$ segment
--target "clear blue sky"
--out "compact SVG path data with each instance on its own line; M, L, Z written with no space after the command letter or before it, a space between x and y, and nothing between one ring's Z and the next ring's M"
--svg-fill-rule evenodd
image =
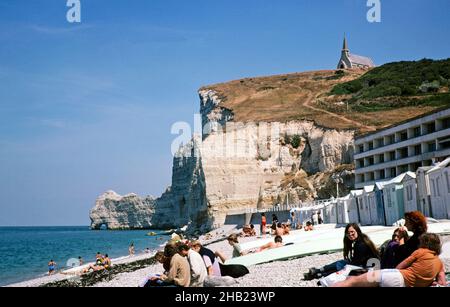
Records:
M130 1L82 0L82 23L76 26L66 21L66 0L0 0L0 225L89 225L88 213L98 195L111 188L122 195L129 192L159 196L170 183L172 162L170 145L175 136L171 135L170 128L175 121L193 122L193 115L200 108L196 90L203 85L245 77L334 68L339 58L343 34L347 33L350 50L358 54L371 56L377 64L400 60L449 57L450 0L382 0L382 23L371 24L366 21L366 0L283 0L277 1L269 0L134 0Z

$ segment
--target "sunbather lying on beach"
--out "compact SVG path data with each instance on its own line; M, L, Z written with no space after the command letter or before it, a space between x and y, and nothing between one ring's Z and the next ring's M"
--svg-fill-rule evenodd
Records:
M308 221L307 223L306 221L306 224L304 228L304 231L310 231L314 230L312 222Z
M283 241L281 236L276 236L274 240L274 242L271 242L265 245L264 245L258 249L258 253L259 252L270 249L278 248L284 246Z
M280 236L289 235L289 227L288 229L287 225L281 223L277 223L276 228L274 233L276 236Z
M241 234L241 235L245 237L251 237L256 236L256 232L253 224L249 225L245 225L243 228L243 230Z

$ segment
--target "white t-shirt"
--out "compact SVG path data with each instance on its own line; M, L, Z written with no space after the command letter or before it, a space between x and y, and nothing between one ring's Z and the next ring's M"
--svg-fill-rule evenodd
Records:
M207 276L207 272L205 264L200 254L191 249L190 251L189 249L188 259L191 269L191 282L190 286L193 287L203 287L204 282Z

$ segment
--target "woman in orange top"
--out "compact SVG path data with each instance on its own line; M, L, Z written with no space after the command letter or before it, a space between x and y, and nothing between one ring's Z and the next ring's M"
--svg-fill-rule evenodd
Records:
M426 287L433 285L437 281L438 285L447 286L443 262L438 258L441 251L441 242L438 235L430 233L420 235L419 242L420 240L419 249L412 253L413 254L399 264L396 269L389 269L373 271L356 277L351 277L345 281L335 284L336 287Z

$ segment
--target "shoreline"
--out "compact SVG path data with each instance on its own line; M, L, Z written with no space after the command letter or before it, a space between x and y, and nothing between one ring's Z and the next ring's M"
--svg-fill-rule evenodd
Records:
M113 263L111 270L90 273L83 276L69 276L59 273L51 276L47 276L8 285L4 287L139 287L150 274L160 274L164 272L162 266L154 260L155 250L150 253L112 259ZM322 266L341 259L343 251L311 255L282 261L277 261L249 266L250 273L243 277L235 279L236 283L233 287L317 287L318 280L307 281L303 280L303 275L312 267ZM226 240L228 233L239 232L234 226L216 230L204 235L200 236L199 240L206 246L214 251L219 251L227 257L231 259L232 249ZM446 272L450 271L450 258L441 258L446 268ZM254 241L257 237L240 238L240 244ZM450 242L450 235L441 235L442 243Z

